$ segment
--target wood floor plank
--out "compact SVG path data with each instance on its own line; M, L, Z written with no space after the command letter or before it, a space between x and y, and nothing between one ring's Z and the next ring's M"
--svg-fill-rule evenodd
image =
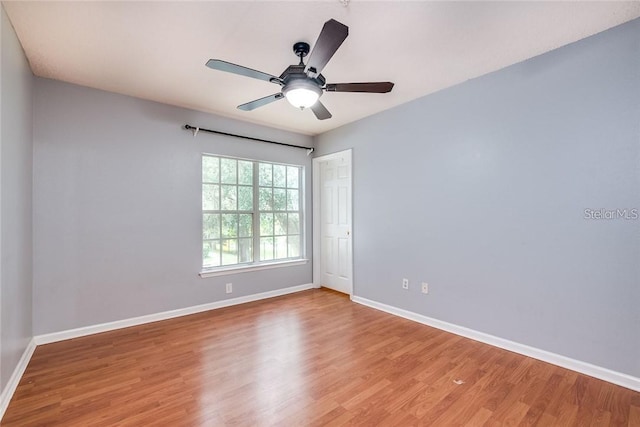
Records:
M356 304L340 293L320 289L40 346L36 349L0 425L9 427L54 426L289 426L293 425L470 426L510 425L567 426L617 426L640 427L640 393Z
M640 406L631 406L629 410L628 427L640 426Z
M481 407L474 414L469 420L465 422L464 426L469 427L477 427L484 426L488 420L489 420L493 413L489 410L485 408Z

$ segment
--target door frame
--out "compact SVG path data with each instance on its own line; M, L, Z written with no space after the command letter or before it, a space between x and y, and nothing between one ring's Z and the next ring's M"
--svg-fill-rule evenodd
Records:
M320 163L329 160L340 157L347 157L349 161L349 177L350 207L349 218L350 227L349 252L351 256L349 276L350 276L349 296L353 297L354 293L353 266L353 240L354 236L353 229L353 163L352 148L341 151L312 158L312 193L313 229L312 233L313 245L312 264L313 262L313 284L318 289L321 285L322 258L321 253L321 214Z

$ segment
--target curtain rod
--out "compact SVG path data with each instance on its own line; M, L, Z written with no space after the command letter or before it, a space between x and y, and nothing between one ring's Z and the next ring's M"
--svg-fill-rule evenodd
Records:
M314 151L314 147L308 147L296 145L273 141L257 138L251 137L209 129L197 127L192 126L188 124L185 124L184 129L193 131L194 138L200 131L205 132L240 138L261 142L269 143L284 146L303 149L307 150L307 155L309 155Z

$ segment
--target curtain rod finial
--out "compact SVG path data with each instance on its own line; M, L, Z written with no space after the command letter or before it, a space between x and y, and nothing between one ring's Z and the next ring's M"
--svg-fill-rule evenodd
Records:
M310 148L308 148L307 151L307 156L311 155L314 151L314 148L312 147Z
M193 134L194 139L195 138L200 130L200 128L198 127L194 127L188 124L185 124L184 127L185 130L191 130Z

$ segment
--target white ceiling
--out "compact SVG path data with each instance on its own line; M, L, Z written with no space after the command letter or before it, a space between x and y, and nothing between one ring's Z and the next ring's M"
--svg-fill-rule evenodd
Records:
M137 2L106 1L39 2L5 1L4 6L36 75L313 135L318 134L394 106L532 57L607 29L640 16L640 1L568 2L495 2L353 1L346 7L338 0L327 1ZM325 21L331 17L349 26L350 35L323 71L329 83L368 81L394 81L396 86L390 94L325 93L321 100L334 116L321 122L309 111L298 111L283 100L250 112L236 110L237 105L280 91L278 85L209 69L204 65L209 58L221 59L276 75L297 60L292 51L294 41L308 41L312 46Z

